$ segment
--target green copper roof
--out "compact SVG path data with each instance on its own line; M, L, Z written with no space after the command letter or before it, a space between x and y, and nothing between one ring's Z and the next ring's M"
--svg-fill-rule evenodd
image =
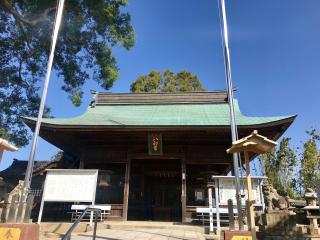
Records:
M89 107L85 113L79 117L63 119L64 118L57 118L43 119L43 125L55 125L68 127L69 126L143 126L204 126L226 126L230 124L229 117L229 106L225 103L214 103L178 104L150 104L146 105L142 104L134 105L111 105L95 106ZM257 125L270 123L295 117L294 116L268 117L248 117L243 115L240 111L237 100L235 100L235 111L237 124L240 126ZM35 121L35 118L25 118L26 122Z

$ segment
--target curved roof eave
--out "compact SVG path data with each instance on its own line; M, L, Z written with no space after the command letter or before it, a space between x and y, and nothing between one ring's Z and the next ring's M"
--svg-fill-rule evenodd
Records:
M124 129L124 128L128 129L135 128L141 129L160 128L170 128L174 129L181 128L185 129L188 128L194 128L198 129L202 128L206 129L213 128L227 128L231 126L229 125L172 125L125 125L121 124L115 125L106 125L74 124L54 124L43 121L41 124L43 127L51 129ZM292 115L290 116L286 116L280 119L274 121L270 121L256 124L240 124L236 126L239 128L254 128L269 127L281 125L286 123L290 125L298 115ZM24 121L28 126L32 128L36 122L35 118L26 117L22 117Z

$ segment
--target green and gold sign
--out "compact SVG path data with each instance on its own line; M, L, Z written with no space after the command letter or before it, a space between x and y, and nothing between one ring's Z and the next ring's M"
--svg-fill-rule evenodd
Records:
M162 134L160 133L149 133L148 136L148 151L149 155L161 155L163 154L162 143Z

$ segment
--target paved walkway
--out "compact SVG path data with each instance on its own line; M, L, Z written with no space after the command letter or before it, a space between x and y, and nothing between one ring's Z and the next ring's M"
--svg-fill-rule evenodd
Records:
M135 230L126 230L106 229L102 229L97 231L97 235L96 240L203 240L205 239L202 234L198 232L172 229L155 229L151 228L141 229L140 228ZM92 240L92 231L87 233L81 233L76 236L72 236L72 240Z

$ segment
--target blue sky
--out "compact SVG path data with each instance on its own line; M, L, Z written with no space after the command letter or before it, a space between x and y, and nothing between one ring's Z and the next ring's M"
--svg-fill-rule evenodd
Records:
M320 84L320 12L320 0L270 0L266 1L248 0L226 0L229 28L232 75L234 86L238 88L236 96L239 100L240 108L244 114L254 116L268 116L298 114L298 118L284 135L292 138L292 145L297 147L306 139L305 130L314 127L320 130L319 96ZM119 48L114 49L114 54L117 58L121 76L110 91L115 92L128 92L130 83L140 75L145 74L152 70L162 70L169 69L176 71L187 70L197 75L208 90L226 89L219 21L219 14L217 0L131 0L127 9L132 17L132 24L136 32L136 46L129 51ZM103 90L90 80L85 86L85 96L82 106L77 108L72 105L64 92L60 90L62 80L53 75L51 79L47 101L55 117L72 117L83 113L91 100L89 89ZM22 159L29 159L30 145L14 153L5 152L0 170L11 164L13 158ZM58 150L41 139L35 159L42 160L48 160Z

